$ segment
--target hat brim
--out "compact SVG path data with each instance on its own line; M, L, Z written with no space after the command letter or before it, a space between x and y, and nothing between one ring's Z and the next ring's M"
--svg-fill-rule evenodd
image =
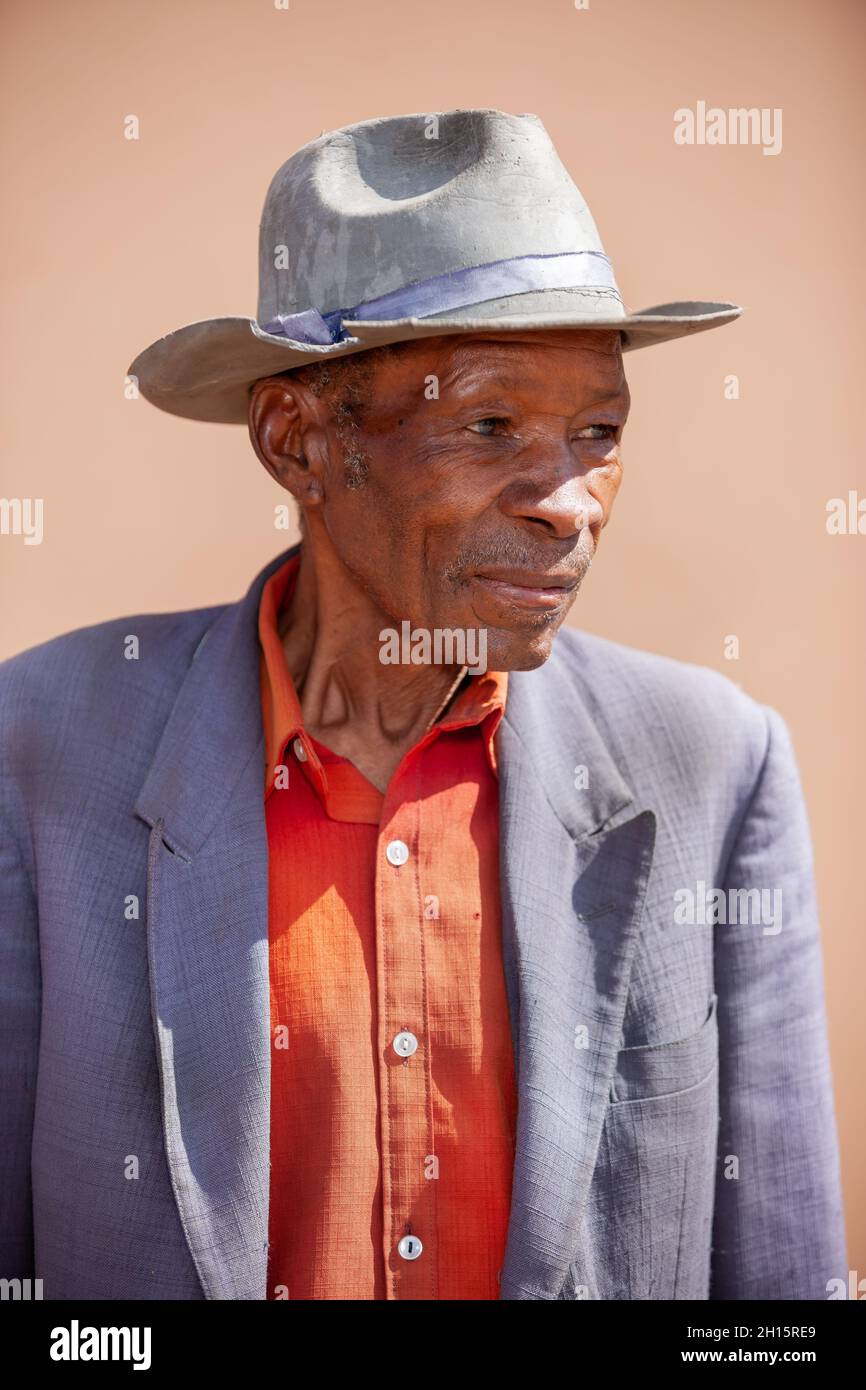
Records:
M249 387L260 378L313 362L349 355L384 344L441 335L560 329L619 330L623 353L718 327L739 318L743 307L729 303L686 301L660 305L618 318L583 315L572 310L499 315L478 309L469 316L446 315L375 322L343 320L343 329L352 341L321 345L302 343L265 333L254 320L243 317L225 317L189 324L157 340L135 358L127 374L137 379L139 393L156 407L179 417L215 423L246 423Z

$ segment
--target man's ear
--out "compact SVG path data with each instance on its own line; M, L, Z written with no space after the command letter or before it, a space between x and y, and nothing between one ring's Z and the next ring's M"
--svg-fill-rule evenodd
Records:
M258 379L250 389L248 413L248 431L253 448L260 461L274 479L291 493L302 507L321 501L324 495L324 466L328 454L322 417L324 406L303 383L282 374Z

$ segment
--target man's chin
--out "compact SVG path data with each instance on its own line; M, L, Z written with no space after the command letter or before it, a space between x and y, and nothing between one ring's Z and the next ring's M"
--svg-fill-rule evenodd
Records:
M493 671L509 671L532 670L541 666L548 660L561 622L545 624L532 631L487 628L487 669Z

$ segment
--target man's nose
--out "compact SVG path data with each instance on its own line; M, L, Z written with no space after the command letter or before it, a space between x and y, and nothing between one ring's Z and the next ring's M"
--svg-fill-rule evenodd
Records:
M531 523L562 540L578 534L585 526L599 528L605 523L613 492L608 476L610 465L597 462L590 465L581 462L569 451L569 459L555 468L529 469L520 479L513 482L500 499L501 510L507 515Z

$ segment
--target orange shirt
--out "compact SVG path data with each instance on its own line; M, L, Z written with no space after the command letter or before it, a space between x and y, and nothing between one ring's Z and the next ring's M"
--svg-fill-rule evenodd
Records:
M504 709L507 675L492 672L463 684L445 714L404 757L383 795L353 765L307 734L277 627L281 605L291 601L299 560L295 555L265 585L259 611L261 690L266 747L265 806L269 853L269 934L272 1038L271 1153L268 1299L497 1299L510 1207L516 1109L513 1053L501 953L498 860L498 789L493 736Z

